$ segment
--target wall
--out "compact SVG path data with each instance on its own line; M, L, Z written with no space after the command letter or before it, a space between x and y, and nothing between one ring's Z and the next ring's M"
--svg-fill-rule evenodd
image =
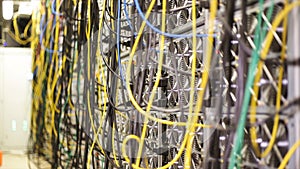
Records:
M31 103L31 77L32 79L31 70L31 50L28 48L0 48L0 149L3 151L10 150L25 150L27 145L27 141L29 136L30 115Z

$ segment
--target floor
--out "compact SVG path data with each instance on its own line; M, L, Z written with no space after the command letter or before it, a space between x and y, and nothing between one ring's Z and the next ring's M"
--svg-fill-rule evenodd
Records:
M27 155L23 153L13 152L5 152L3 153L2 166L0 166L0 169L40 169L36 167L35 166L32 162L28 162Z
M3 163L1 167L0 168L7 169L27 169L28 167L28 163L27 156L23 154L12 154L4 153L3 156ZM31 169L36 169L32 167Z

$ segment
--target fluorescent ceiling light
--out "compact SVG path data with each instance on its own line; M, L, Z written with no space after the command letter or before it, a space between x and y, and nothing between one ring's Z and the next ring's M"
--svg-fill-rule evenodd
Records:
M21 2L19 3L18 14L20 14L31 15L33 10L31 2Z
M3 0L2 2L2 6L3 18L6 20L10 20L13 16L14 11L13 10L13 1L11 0Z

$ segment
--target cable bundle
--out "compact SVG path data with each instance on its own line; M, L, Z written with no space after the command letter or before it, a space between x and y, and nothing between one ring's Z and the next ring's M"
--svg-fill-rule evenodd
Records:
M50 1L41 1L39 11L33 14L32 21L34 39L31 44L33 51L33 73L34 71L32 113L29 158L38 164L43 158L54 168L261 168L284 167L296 149L297 143L289 151L287 146L279 147L279 142L287 142L288 135L287 122L292 118L283 111L299 102L287 100L286 69L289 65L286 60L287 26L287 15L294 8L300 5L298 1L291 3L283 3L256 1L193 1L174 0L148 1L94 0L80 1L56 0ZM277 28L283 28L280 33Z

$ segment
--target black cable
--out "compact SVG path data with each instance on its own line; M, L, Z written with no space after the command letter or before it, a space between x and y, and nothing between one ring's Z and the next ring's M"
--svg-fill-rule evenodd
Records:
M286 59L285 62L287 65L292 66L300 66L300 57L297 58L299 59L292 60Z
M108 25L107 20L105 15L104 14L104 19L103 20L106 26L110 31L111 32L115 34L116 36L118 33L116 31L112 30L112 28ZM130 35L124 35L120 34L121 37L129 38L133 37Z
M236 116L233 122L233 126L237 125L238 120L240 115L238 112L240 112L242 105L243 101L245 80L244 79L245 68L243 66L246 62L245 63L246 58L246 54L245 50L242 49L240 44L239 53L240 56L238 61L240 66L238 68L238 78L237 85L239 86L236 95L237 93L236 111L235 116ZM245 32L247 24L247 17L246 13L247 7L247 0L243 0L241 5L242 17L242 25L240 28L240 32L241 38L238 43L244 45L245 37ZM222 166L222 169L226 169L228 166L228 161L230 154L231 150L231 146L226 146L224 155L223 160L224 162ZM233 144L234 137L234 133L232 132L227 133L228 137L227 141L229 145ZM229 37L232 33L230 25L228 25L226 21L223 21L225 29L227 30L226 33ZM234 18L230 18L231 24L231 26L233 21L232 19ZM234 8L231 5L230 9ZM229 51L229 49L231 48L227 49L226 48L224 49ZM229 40L229 43L231 43L231 40ZM229 119L231 118L228 115ZM231 17L233 17L232 14ZM231 84L231 83L232 82L228 83ZM231 54L230 55L232 58ZM230 125L230 120L229 123Z

